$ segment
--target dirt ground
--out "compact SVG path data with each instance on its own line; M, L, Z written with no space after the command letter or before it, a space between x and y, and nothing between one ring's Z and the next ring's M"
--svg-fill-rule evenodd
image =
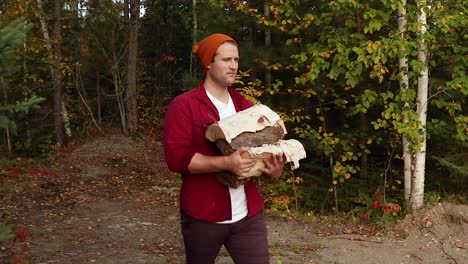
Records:
M184 263L184 254L180 231L177 202L179 178L168 171L164 162L161 143L148 137L133 139L114 133L82 144L52 160L48 166L34 171L20 172L14 168L4 168L0 174L0 209L10 211L12 219L27 231L21 240L0 245L0 263L16 263L11 252L24 250L23 257L24 263L101 263L105 264L150 263ZM468 206L443 203L426 209L416 215L409 215L392 233L374 233L364 226L342 224L336 225L283 219L267 216L271 259L271 263L381 263L385 264L404 263L468 263ZM223 248L216 263L233 263Z

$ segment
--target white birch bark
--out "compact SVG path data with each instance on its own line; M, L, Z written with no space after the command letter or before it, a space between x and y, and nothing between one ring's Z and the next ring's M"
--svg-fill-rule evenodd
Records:
M409 149L410 142L407 137L403 136L402 143L403 147L404 169L404 196L406 201L408 202L410 198L411 191L412 167L412 154ZM400 90L404 95L409 87L409 81L407 72L408 70L408 61L404 45L400 48L399 69L399 76ZM407 38L405 37L407 20L406 19L406 0L402 0L401 5L398 10L398 31L399 31L401 40L403 41ZM408 99L403 96L404 104L403 111L408 110L409 106ZM409 121L407 116L403 114L403 123L407 124Z
M419 128L421 132L421 144L419 149L415 153L415 163L412 186L411 199L411 209L416 210L422 208L424 200L425 163L426 159L426 129L427 111L428 89L428 80L427 45L424 38L426 33L426 25L427 25L425 9L427 6L425 0L418 2L419 11L417 16L419 27L418 33L419 37L418 60L424 64L423 68L419 72L418 77L417 108Z

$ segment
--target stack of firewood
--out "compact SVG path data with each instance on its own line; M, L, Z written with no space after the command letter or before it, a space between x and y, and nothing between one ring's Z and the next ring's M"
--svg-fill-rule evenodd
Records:
M255 166L251 169L248 175L244 177L227 173L221 173L217 175L218 180L225 185L236 188L247 181L252 177L260 176L262 173L259 169L264 167L264 160L271 159L273 154L282 153L285 155L287 162L293 162L291 169L297 169L299 166L299 160L306 157L306 153L303 146L299 141L292 139L284 140L287 131L282 120L279 115L266 106L261 104L256 105L213 124L209 126L206 132L206 138L215 143L223 155L228 155L242 147L247 147L250 149L242 155L257 159Z

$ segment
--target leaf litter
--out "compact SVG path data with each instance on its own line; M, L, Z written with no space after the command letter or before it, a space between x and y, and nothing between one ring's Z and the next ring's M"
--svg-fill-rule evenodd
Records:
M114 133L103 137L98 137L73 147L42 164L29 161L17 162L23 167L2 169L0 180L0 203L3 209L7 210L18 227L18 240L0 245L0 263L123 263L184 263L183 241L180 232L179 213L177 197L181 180L176 174L169 172L165 163L161 142L146 136L134 139ZM271 259L272 263L462 263L468 263L467 242L468 206L444 203L427 208L416 214L407 216L402 223L385 234L377 233L366 225L315 223L267 216ZM233 263L226 250L222 249L216 263Z

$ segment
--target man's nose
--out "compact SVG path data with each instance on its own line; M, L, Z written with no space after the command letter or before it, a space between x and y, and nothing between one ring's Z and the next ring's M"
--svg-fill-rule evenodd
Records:
M230 61L229 67L230 66L232 68L237 68L238 66L238 61L234 59L233 59L231 60Z

